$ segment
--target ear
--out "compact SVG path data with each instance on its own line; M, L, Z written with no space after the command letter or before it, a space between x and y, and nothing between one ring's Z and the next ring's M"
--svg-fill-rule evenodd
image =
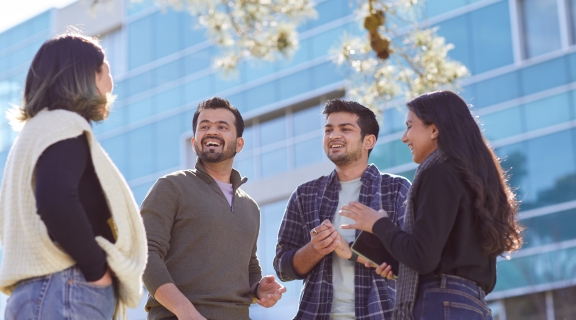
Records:
M242 151L245 142L243 138L244 137L238 137L236 140L236 153L238 153Z
M195 139L193 136L190 141L192 146L193 151L197 154L198 154L198 153L195 146Z
M363 146L365 150L369 150L374 148L376 142L376 138L375 135L369 134L371 135L367 135L364 137Z
M439 135L439 131L435 124L431 124L430 127L431 139L433 140L437 140Z

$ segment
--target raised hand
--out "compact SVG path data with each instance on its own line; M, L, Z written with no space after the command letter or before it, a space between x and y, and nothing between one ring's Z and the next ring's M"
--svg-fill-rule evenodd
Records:
M341 229L357 229L365 231L372 233L372 229L375 222L384 217L389 217L386 211L382 209L377 211L365 205L358 202L353 201L348 204L343 206L341 211L339 213L343 216L353 219L356 222L353 224L347 224L341 225Z

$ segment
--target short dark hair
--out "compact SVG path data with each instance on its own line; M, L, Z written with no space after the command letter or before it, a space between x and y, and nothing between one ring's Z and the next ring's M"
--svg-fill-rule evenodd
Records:
M339 99L333 99L327 101L322 114L325 114L327 119L331 113L340 112L346 112L355 114L359 117L357 123L361 130L361 140L367 135L374 135L377 141L379 133L379 124L373 111L366 107L356 102ZM372 149L370 149L369 154L371 153Z
M38 112L44 108L51 110L58 109L63 109L76 112L87 119L98 121L106 117L110 102L107 98L100 96L97 90L95 76L95 72L102 72L102 68L105 58L105 54L97 39L74 32L60 35L46 41L40 48L33 59L26 78L23 102L16 115L17 120L24 121L35 116Z
M200 113L206 109L226 109L230 111L234 114L235 118L235 122L237 137L242 137L244 129L244 121L238 109L231 104L226 99L218 97L214 97L200 102L195 112L193 117L192 126L194 134L196 133L197 123Z

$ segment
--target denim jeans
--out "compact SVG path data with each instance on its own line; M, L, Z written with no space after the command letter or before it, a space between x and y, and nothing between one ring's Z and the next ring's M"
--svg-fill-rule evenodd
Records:
M79 268L72 267L62 271L44 276L27 279L20 282L8 300L5 315L5 320L35 320L56 319L77 320L75 319L108 320L112 319L116 305L116 300L113 285L105 286L98 286L87 282Z
M485 301L485 295L482 289L472 281L460 277L448 275L438 275L440 276L422 277L420 279L417 297L413 312L414 320L431 320L454 319L477 320L492 320L492 314Z

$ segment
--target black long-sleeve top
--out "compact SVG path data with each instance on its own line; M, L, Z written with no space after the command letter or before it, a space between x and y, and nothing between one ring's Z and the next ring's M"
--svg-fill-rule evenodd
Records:
M421 173L420 182L416 187L413 206L414 210L414 226L412 235L405 233L387 218L383 218L377 221L373 227L373 233L379 237L389 252L400 262L417 271L420 275L441 274L455 275L473 281L481 287L486 294L492 291L496 282L496 259L484 253L482 246L482 237L475 222L475 210L473 204L473 194L451 164L446 162L434 164Z
M107 270L106 256L104 252L95 240L95 236L102 236L110 241L114 242L112 231L107 221L111 216L103 191L94 168L86 136L83 134L75 138L60 141L48 147L42 154L36 164L35 187L35 194L38 213L45 224L51 239L55 242L76 261L76 265L83 273L87 281L95 281L101 278Z

